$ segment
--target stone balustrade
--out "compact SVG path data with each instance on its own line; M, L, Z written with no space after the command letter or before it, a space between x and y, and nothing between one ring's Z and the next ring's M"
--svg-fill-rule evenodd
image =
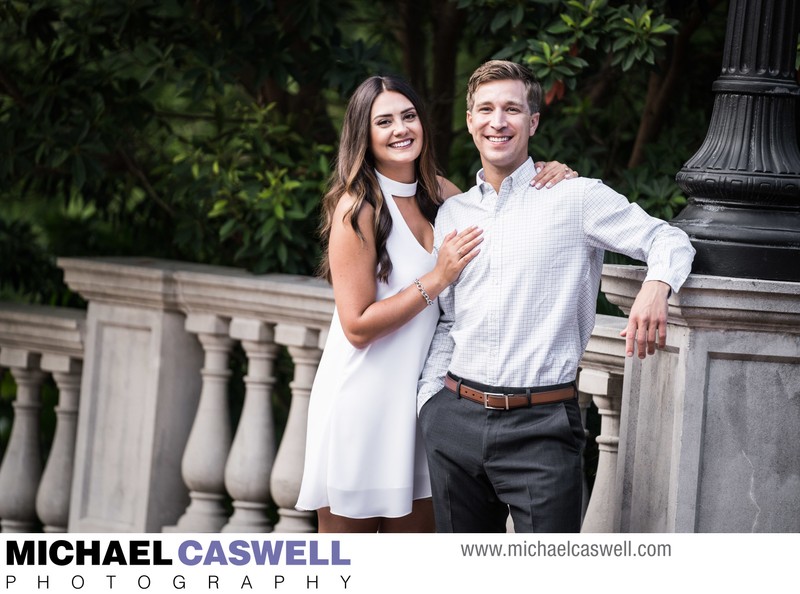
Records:
M91 461L75 474L102 469L103 478L83 475L71 508L70 530L212 532L313 531L313 514L294 511L302 470L307 402L325 333L333 312L332 289L318 279L288 275L252 275L240 270L144 259L61 259L66 283L89 301L86 367L85 376L107 378L82 387L87 411L98 409L93 418L81 418L78 444L80 455ZM272 403L276 360L282 350L288 353L294 366L291 407L281 442L277 447ZM235 427L231 416L230 355L237 342L241 346L247 361L242 413ZM143 447L109 444L109 431L130 433ZM273 528L269 512L273 504L278 507L279 522ZM111 488L124 497L112 497ZM101 343L104 356L95 352Z
M29 532L42 526L45 532L66 532L72 482L79 392L84 347L85 311L73 309L13 304L3 304L0 308L0 372L4 367L9 370L17 386L14 408L14 421L0 471L0 527L3 532ZM56 415L56 426L47 464L43 465L40 434L41 385L48 374L52 375L59 393Z
M14 425L0 472L0 523L3 531L29 531L41 524L46 531L97 532L269 532L313 532L313 514L294 510L302 475L309 394L333 310L332 289L314 278L286 275L252 275L240 270L150 259L67 259L58 260L67 284L90 303L87 311L0 304L0 366L9 368L17 384ZM594 401L602 418L597 476L584 521L584 531L611 531L612 525L624 358L623 319L599 315L578 378L583 407ZM39 446L39 386L47 373L52 374L60 393L55 440L43 474ZM279 445L272 403L276 387L276 363L284 352L293 363L290 410ZM238 344L246 357L242 410L238 423L232 422L230 354Z
M593 491L582 524L582 532L612 532L616 499L616 477L623 381L625 362L625 340L618 335L625 327L627 319L598 314L592 334L582 361L578 379L579 396L588 395L596 406L601 418L600 434L595 438L599 450L598 461Z

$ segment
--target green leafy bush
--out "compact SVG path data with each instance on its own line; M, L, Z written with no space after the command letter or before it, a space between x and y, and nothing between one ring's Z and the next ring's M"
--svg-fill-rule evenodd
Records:
M0 198L29 233L18 237L26 242L37 236L38 267L52 267L53 256L117 255L151 256L244 267L256 272L312 273L318 254L316 209L328 174L330 146L300 132L315 121L314 113L298 109L292 116L280 111L266 98L297 95L290 59L276 61L259 49L280 35L270 2L186 4L178 1L113 3L39 0L28 3L7 1L0 4L0 30L7 41L0 48L0 129ZM325 21L332 23L327 11L307 13L304 2L291 17L295 25ZM0 260L12 260L18 247L5 242ZM334 67L325 72L331 79L344 80ZM281 92L269 92L276 81L285 87ZM319 31L335 37L328 24Z

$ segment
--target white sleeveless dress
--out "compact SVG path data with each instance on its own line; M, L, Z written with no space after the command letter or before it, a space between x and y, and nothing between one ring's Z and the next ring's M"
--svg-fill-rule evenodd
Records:
M428 470L423 441L417 426L416 405L417 384L438 319L438 303L434 302L401 328L362 349L354 348L346 339L336 310L310 396L304 471L297 509L313 510L329 506L334 514L351 518L400 517L410 513L413 500L431 496ZM415 194L415 184L401 184L377 174L392 220L392 228L386 244L393 266L387 283L377 282L377 300L385 299L413 285L414 280L434 268L436 257L421 246L407 225L391 195L408 196Z

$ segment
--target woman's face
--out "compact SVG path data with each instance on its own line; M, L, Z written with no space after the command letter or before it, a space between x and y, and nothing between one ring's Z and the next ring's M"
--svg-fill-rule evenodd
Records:
M409 99L399 92L386 91L377 96L372 106L370 117L370 147L375 160L376 168L385 175L393 171L405 178L409 171L412 179L397 179L397 181L413 181L413 164L421 153L423 141L423 129L415 107Z

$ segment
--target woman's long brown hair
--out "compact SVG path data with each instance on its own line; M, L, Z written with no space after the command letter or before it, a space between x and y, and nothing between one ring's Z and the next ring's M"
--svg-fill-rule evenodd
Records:
M336 207L343 194L348 193L355 198L352 208L345 214L356 233L363 242L364 236L358 224L358 215L365 202L373 206L375 212L373 221L378 262L377 279L386 283L393 264L386 249L386 242L392 228L391 215L385 207L384 198L374 171L375 167L374 157L370 148L371 112L374 101L383 91L399 92L411 101L421 122L423 134L421 152L415 163L417 186L416 201L423 215L429 221L433 223L441 201L440 190L437 178L438 169L434 155L430 128L422 102L414 90L402 79L391 76L373 76L364 81L356 90L349 101L342 128L336 166L329 183L329 188L322 201L322 219L320 233L325 247L318 274L330 282L331 278L328 251L328 242Z

